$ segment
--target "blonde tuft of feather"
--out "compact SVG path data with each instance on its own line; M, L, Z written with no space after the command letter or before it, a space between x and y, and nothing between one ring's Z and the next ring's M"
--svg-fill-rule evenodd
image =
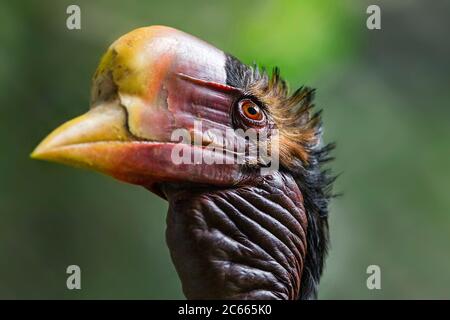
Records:
M295 160L299 159L303 164L307 165L309 161L309 156L312 151L317 148L321 140L321 113L313 111L314 106L313 101L316 90L308 87L302 87L290 94L287 84L280 76L279 68L275 68L270 78L263 72L259 79L253 82L247 89L250 94L255 97L268 109L270 116L275 123L279 133L280 162L285 166L289 168L294 165Z

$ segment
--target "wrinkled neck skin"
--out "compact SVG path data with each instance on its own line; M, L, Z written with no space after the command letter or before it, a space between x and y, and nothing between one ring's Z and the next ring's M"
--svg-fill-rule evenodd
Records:
M168 185L162 187L169 201L166 237L171 256L181 281L185 295L189 299L295 299L299 297L302 272L306 251L306 240L307 220L303 204L303 197L293 178L287 174L277 173L271 176L257 177L246 183L236 186L218 189Z

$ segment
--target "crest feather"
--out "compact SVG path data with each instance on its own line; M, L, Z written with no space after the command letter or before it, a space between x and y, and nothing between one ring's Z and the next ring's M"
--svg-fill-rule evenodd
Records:
M303 164L308 164L311 152L315 148L320 144L321 138L321 111L313 112L314 105L313 101L316 90L308 87L301 87L289 95L289 90L287 84L280 76L279 68L275 68L270 79L264 71L262 76L247 87L246 91L253 96L254 96L266 106L280 133L280 160L286 167L290 168L295 163L294 159L300 159Z

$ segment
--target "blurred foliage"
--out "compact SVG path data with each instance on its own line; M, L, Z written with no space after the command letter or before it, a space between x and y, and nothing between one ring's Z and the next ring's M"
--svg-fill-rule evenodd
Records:
M428 4L423 0L402 2L374 1L382 6L382 31L368 31L365 26L367 3L356 1L205 1L30 1L0 3L0 88L0 154L0 298L183 298L181 289L164 240L166 203L142 188L123 184L98 174L31 160L27 156L41 138L59 124L87 110L91 75L102 53L113 40L136 27L158 24L168 25L193 34L250 63L254 61L270 69L277 64L293 88L306 83L318 88L317 105L324 109L326 141L337 141L335 172L342 172L335 189L345 195L333 201L331 209L331 249L320 292L322 298L450 298L450 256L448 252L450 224L449 115L449 45L447 40L449 3L441 0ZM76 263L82 267L82 291L67 291L65 267ZM82 11L82 30L70 31L65 28L66 9L69 4L78 4ZM382 290L369 291L366 287L366 269L371 263L382 267Z

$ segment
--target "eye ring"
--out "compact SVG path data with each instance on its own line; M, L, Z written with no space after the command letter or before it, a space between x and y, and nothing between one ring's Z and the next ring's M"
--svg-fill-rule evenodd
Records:
M262 126L266 123L266 118L265 114L260 106L250 99L248 98L244 98L238 102L238 110L241 117L248 125L257 126Z

